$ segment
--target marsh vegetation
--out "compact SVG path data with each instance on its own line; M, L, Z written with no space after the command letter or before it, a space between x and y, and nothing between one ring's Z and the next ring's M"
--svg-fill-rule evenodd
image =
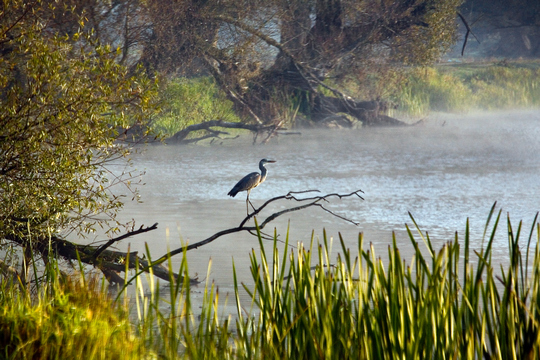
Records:
M376 73L345 77L340 84L344 91L354 97L365 97L366 93L375 98L389 99L392 104L387 111L392 115L412 122L429 117L430 113L436 112L463 113L474 111L491 111L517 109L532 109L540 107L540 63L536 61L496 61L491 62L477 61L454 64L450 63L433 66L380 70ZM162 101L162 112L156 119L153 128L169 137L186 127L209 119L224 119L228 121L240 121L234 111L234 104L224 96L215 82L209 76L189 79L177 79L164 88L161 94ZM317 126L307 117L298 116L299 110L303 105L301 97L293 97L284 102L286 126L290 128L309 126ZM338 86L330 81L331 86Z
M185 254L177 272L187 276L174 279L165 288L149 274L149 290L137 276L135 301L129 306L121 289L113 301L106 288L81 274L63 278L52 261L45 272L49 281L39 282L33 292L6 278L2 283L0 328L4 357L21 359L81 357L87 359L130 358L197 359L283 359L454 358L535 358L539 352L540 258L540 230L535 217L532 229L523 229L521 222L515 227L493 209L487 219L482 246L477 252L472 250L468 224L463 240L456 236L440 248L434 248L428 234L415 226L407 230L414 252L412 260L404 259L395 240L388 247L388 261L384 262L360 234L357 249L347 248L342 237L337 245L325 236L322 241L290 247L288 236L282 245L275 239L271 252L267 253L259 233L260 251L252 251L250 270L254 286L238 283L236 273L249 270L233 267L234 294L223 294L210 281L204 285L201 308L193 303L187 258ZM492 262L492 245L497 231L507 231L510 262L500 268ZM236 314L224 313L219 304L223 296L236 305ZM250 301L242 302L239 295L242 288L249 294ZM333 246L340 247L336 257L331 256Z

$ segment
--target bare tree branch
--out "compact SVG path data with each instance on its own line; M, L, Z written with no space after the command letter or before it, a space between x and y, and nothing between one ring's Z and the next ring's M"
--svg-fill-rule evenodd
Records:
M95 252L93 256L93 257L94 262L102 252L115 243L120 241L126 238L133 236L150 231L157 229L157 227L158 223L154 223L152 226L144 228L142 225L138 230L132 231L129 232L121 236L111 239L106 243L98 248Z
M457 14L459 16L466 28L466 32L464 42L462 48L461 54L463 57L467 43L469 35L470 34L472 34L475 39L480 43L479 39L476 36L472 31L468 23L464 17L459 11Z
M168 252L158 259L153 261L145 266L141 263L144 267L128 281L126 282L124 286L128 285L144 272L149 272L150 269L160 265L175 255L203 246L212 242L220 237L228 234L246 231L252 234L256 231L262 230L266 225L280 216L287 213L304 209L313 206L319 206L332 215L349 222L358 225L358 223L346 218L327 209L321 206L320 202L328 202L328 199L336 197L340 199L355 196L363 200L363 198L360 194L363 190L357 190L347 194L341 194L335 193L305 198L298 198L296 195L314 192L321 192L318 190L307 190L295 192L291 191L285 195L272 198L267 201L260 207L256 209L243 220L238 227L223 230L213 235L206 239L193 244L184 246ZM270 204L280 200L293 200L301 203L308 202L302 205L286 209L272 214L266 218L257 226L244 226L248 220L253 217Z
M307 190L296 192L292 191L285 195L272 198L267 201L262 205L244 218L238 227L223 230L211 236L204 240L172 250L158 259L152 262L152 266L155 264L159 264L167 260L168 258L187 251L198 248L212 242L222 236L243 231L253 231L258 230L256 226L244 226L250 219L258 214L270 204L282 200L292 200L303 204L298 206L292 207L279 211L268 216L258 225L258 229L261 230L269 223L282 215L314 206L318 206L330 214L345 221L358 225L359 223L344 217L324 207L320 202L328 202L328 199L336 197L340 199L355 196L363 200L363 198L360 194L363 190L357 190L347 194L341 194L335 193L305 198L298 198L296 195L313 192L320 192L317 190Z

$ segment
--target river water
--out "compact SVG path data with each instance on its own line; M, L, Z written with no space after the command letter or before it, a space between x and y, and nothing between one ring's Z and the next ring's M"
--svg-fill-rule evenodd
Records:
M118 248L144 251L144 243L148 244L153 257L162 256L167 248L176 249L183 242L193 243L204 239L221 230L238 226L246 214L245 191L233 199L226 195L237 181L247 173L257 171L260 158L276 159L276 163L267 165L269 172L266 182L251 192L250 198L256 207L270 198L294 191L317 189L324 193L347 193L360 189L364 191L364 200L351 198L330 201L326 206L337 214L358 222L356 226L315 208L282 216L265 230L271 234L274 227L282 240L290 225L290 241L309 243L313 232L316 239L321 239L324 228L335 240L340 231L349 247L356 248L359 232L363 233L365 243L372 243L379 254L384 255L394 232L405 259L409 261L413 251L406 233L405 223L412 226L409 211L423 230L428 232L437 249L457 233L462 240L468 218L471 226L471 248L480 250L484 227L490 208L497 201L497 210L502 209L504 220L509 213L515 229L519 220L524 220L524 232L528 235L534 216L540 209L540 110L469 115L434 114L422 125L413 127L348 130L302 130L300 135L281 136L266 145L251 145L251 138L221 141L209 146L180 146L166 145L148 146L143 153L134 155L134 166L145 173L140 191L142 203L128 203L120 216L124 220L135 219L137 225L159 223L159 229L127 240ZM210 279L227 292L232 289L232 264L233 258L241 282L250 283L249 256L251 249L259 250L257 238L245 233L224 236L209 244L187 253L191 275L205 280L210 258L212 262ZM501 221L494 246L493 261L504 263L507 259L506 221ZM280 202L268 209L259 219L294 203ZM334 241L334 255L340 245Z

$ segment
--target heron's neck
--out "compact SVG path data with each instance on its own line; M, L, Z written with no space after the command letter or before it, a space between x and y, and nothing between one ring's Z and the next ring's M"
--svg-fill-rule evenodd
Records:
M263 163L260 163L259 167L261 171L261 177L260 182L262 183L265 179L267 174L267 170L264 165Z

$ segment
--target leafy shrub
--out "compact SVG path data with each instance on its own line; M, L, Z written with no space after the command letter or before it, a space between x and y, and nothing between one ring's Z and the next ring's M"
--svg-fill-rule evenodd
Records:
M211 77L199 77L197 78L178 78L169 82L161 93L162 105L162 109L158 115L155 125L157 130L169 135L172 135L190 125L204 122L210 120L240 121L233 109L233 103L223 95Z

